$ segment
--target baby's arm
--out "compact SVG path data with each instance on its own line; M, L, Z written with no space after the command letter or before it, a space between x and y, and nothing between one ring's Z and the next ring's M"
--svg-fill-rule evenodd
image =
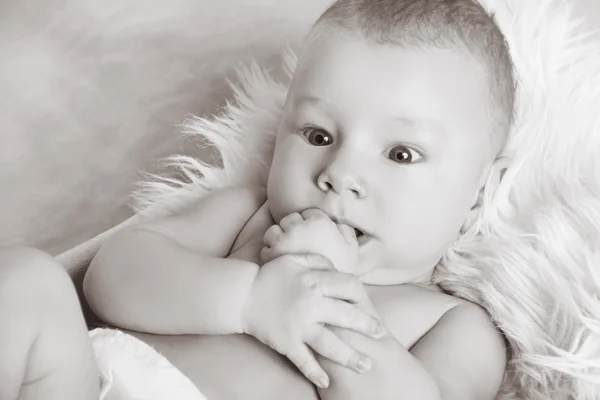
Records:
M338 335L358 350L373 358L373 369L366 374L359 375L326 360L322 361L324 368L332 378L332 384L329 390L319 390L322 400L375 398L384 400L402 398L429 400L492 400L496 398L504 373L506 361L506 349L500 334L484 311L476 305L467 303L455 307L446 313L430 331L409 351L392 337L377 341L373 341L346 330L336 330Z
M118 234L101 248L92 263L84 281L85 295L93 311L104 321L122 328L156 334L223 334L241 332L241 311L247 293L258 270L258 265L245 261L225 259L238 234L249 219L265 201L265 194L257 189L242 187L231 187L214 191L201 198L198 202L181 213L135 227Z
M419 360L436 382L443 399L454 400L492 400L496 398L504 375L507 359L507 351L505 341L484 310L478 306L470 303L466 303L455 307L446 313L430 331L411 349L411 353Z
M484 311L475 305L465 303L447 312L431 330L409 352L391 335L378 341L347 329L331 328L343 342L372 358L372 369L364 374L360 374L320 356L319 362L331 379L330 388L318 390L322 400L345 400L375 398L384 400L402 398L429 400L433 399L482 400L495 398L504 373L505 363L505 348L501 337ZM296 217L294 224L303 225L301 229L295 229L296 234L274 239L265 237L268 247L266 256L300 252L312 252L323 255L324 248L334 263L349 262L349 257L340 257L340 253L352 251L351 241L345 245L340 232L324 229L322 225L310 225ZM361 305L370 314L376 310L367 302ZM338 270L346 269L341 265L336 265Z
M71 279L61 265L49 255L38 250L25 248L0 249L0 399L45 400L50 399L73 400L98 400L100 384L94 355L77 295Z

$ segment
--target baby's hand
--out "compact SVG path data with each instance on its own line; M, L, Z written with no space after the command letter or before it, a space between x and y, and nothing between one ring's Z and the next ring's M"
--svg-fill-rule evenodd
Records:
M361 373L370 369L370 359L334 334L331 329L338 328L347 329L377 339L385 335L385 330L374 313L367 311L370 306L370 301L364 287L357 277L335 270L327 259L315 254L293 255L289 254L279 257L265 264L259 271L246 299L242 317L244 333L251 335L286 357L295 364L306 377L321 388L328 387L329 378L315 358L313 351L321 358L327 359Z
M266 232L264 238L264 247L261 253L263 263L269 262L285 254L319 254L330 260L333 265L337 270L348 273L354 273L358 260L358 244L353 228L344 224L337 224L331 220L327 214L321 210L312 208L301 213L292 213L282 219L279 225L273 225Z

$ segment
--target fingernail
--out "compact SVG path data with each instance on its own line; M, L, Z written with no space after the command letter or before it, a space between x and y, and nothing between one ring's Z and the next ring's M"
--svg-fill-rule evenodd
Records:
M386 334L386 329L380 324L379 323L372 337L376 339L380 339L387 335Z
M361 373L365 373L370 370L372 366L372 362L369 358L362 356L359 360L357 364L357 372Z
M317 379L317 385L321 388L327 388L329 385L329 380L328 376L323 376Z

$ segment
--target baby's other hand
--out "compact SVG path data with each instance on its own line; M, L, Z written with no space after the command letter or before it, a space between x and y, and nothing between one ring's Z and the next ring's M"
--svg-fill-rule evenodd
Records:
M329 259L337 270L348 273L354 273L358 260L358 244L353 228L347 225L334 223L326 213L319 209L312 208L299 213L293 213L288 215L281 220L280 224L271 226L264 235L264 247L261 253L263 264L286 254L317 254Z
M377 315L371 308L371 303L365 288L357 277L334 269L329 260L315 254L289 254L277 258L260 268L246 299L242 315L243 331L285 356L297 366L303 374L315 384L323 388L328 386L329 378L315 358L315 353L321 361L332 361L362 374L371 368L371 359L340 339L333 333L332 329L349 330L374 339L381 339L386 332Z

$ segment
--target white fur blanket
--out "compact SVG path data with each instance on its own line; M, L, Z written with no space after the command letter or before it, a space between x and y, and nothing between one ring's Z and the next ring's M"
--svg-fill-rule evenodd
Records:
M517 123L508 145L508 153L515 160L493 198L488 194L476 228L463 237L448 253L436 272L436 279L447 291L478 303L485 307L506 337L510 351L510 362L503 386L502 398L591 400L600 398L600 161L596 154L600 146L600 48L589 45L574 33L575 23L570 17L570 3L564 0L525 1L521 0L485 0L484 4L497 12L498 21L508 39L519 78ZM183 133L204 144L216 147L221 153L220 167L214 167L187 156L174 156L167 161L177 170L177 175L155 177L136 194L138 217L149 218L175 210L216 187L251 183L265 185L275 134L289 81L276 82L256 64L240 70L240 83L235 88L235 98L218 117L208 119L194 118L183 124ZM85 266L90 257L101 240L63 255L62 259L71 266ZM291 56L285 59L291 76L296 60Z

